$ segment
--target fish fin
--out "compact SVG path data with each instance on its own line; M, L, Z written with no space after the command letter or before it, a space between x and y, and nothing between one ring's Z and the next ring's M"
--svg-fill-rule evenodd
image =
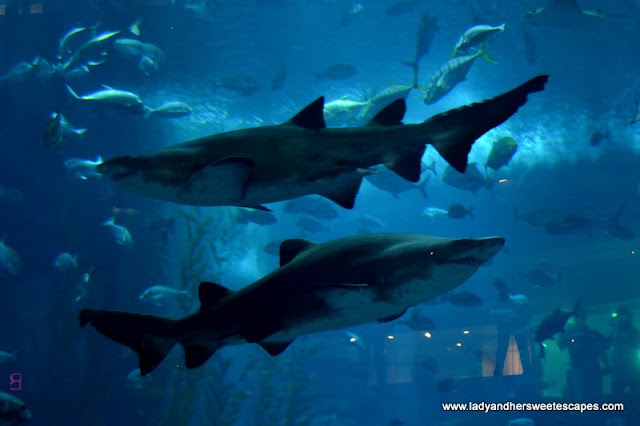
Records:
M322 96L317 99L305 107L286 123L309 129L319 129L326 128L326 126L323 115L324 101L324 97Z
M422 195L425 201L428 201L427 185L430 179L430 175L426 175L426 177L420 182L418 182L418 189Z
M65 86L67 90L74 99L81 99L81 97L77 95L77 94L69 85L65 85Z
M359 177L354 179L350 182L344 184L330 192L322 194L320 194L346 209L353 209L355 202L356 197L358 193L363 177Z
M282 353L293 341L293 340L286 342L269 343L271 342L258 342L258 345L262 347L267 353L272 356L276 356Z
M376 321L383 323L384 323L393 321L399 318L405 314L407 310L408 309L404 309L404 310L396 314L381 318Z
M130 348L138 354L140 374L144 376L150 373L162 361L177 342L177 338L171 336L177 321L148 315L114 311L83 309L79 315L80 326L84 328L86 324L91 323L99 333L106 337Z
M87 128L82 128L78 129L75 129L75 131L76 135L81 136L85 134L87 130Z
M185 365L187 369L191 369L199 367L205 363L216 351L219 347L217 346L213 348L205 346L193 345L185 342L181 342L182 347L183 345L185 360Z
M368 123L371 125L392 126L403 125L402 120L406 112L406 100L402 98L398 99L385 107L375 115L375 117Z
M425 146L421 146L416 152L412 152L389 164L385 164L387 168L393 171L400 176L412 182L417 182L420 180L421 172L421 160L426 148Z
M101 85L104 89L111 90L116 90L111 87L107 85L103 84Z
M221 285L215 283L203 281L199 286L198 295L201 306L200 307L200 311L213 308L220 300L229 294L233 293L233 291Z
M449 164L460 173L464 173L467 167L468 155L474 142L483 134L506 121L522 106L526 103L528 95L543 90L548 79L549 75L540 75L509 91L495 97L479 102L467 105L433 116L423 123L428 141Z
M295 239L288 239L282 242L280 246L279 252L280 258L280 266L284 266L293 260L297 256L305 250L314 245L314 243L305 239L297 238Z
M238 206L240 207L249 208L262 211L271 212L272 210L262 205L248 205L244 206Z

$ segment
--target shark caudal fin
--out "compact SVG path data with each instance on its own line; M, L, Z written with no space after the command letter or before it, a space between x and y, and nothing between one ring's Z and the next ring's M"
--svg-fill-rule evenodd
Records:
M427 143L432 144L441 156L458 172L464 173L467 167L468 155L474 142L483 134L506 121L522 106L526 103L529 94L542 91L548 79L548 75L540 75L528 81L512 90L487 100L463 106L434 116L422 123L426 131Z
M177 321L148 315L112 311L84 309L80 312L79 317L80 326L83 327L90 322L97 331L110 339L129 347L137 353L139 360L140 375L145 375L150 373L167 355L174 345L179 342L175 332Z

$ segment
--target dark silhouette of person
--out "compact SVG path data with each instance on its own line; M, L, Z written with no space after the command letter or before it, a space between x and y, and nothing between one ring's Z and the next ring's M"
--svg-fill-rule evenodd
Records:
M622 402L634 396L636 401L640 396L640 333L633 325L633 321L631 313L626 308L619 308L611 321L612 332L609 338L612 351L611 354L611 382L612 396L613 400Z
M568 350L570 359L565 388L565 396L569 401L590 402L601 402L603 397L603 372L609 368L607 355L608 341L602 334L588 326L586 320L586 312L581 308L574 316L574 322L566 326L565 333L561 335L558 341L558 348Z

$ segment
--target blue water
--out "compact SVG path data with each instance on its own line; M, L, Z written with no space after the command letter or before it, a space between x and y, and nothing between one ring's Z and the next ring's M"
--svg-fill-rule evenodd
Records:
M0 216L0 238L20 256L22 266L15 275L0 267L0 350L15 354L15 358L0 364L0 390L15 395L29 405L34 425L403 425L504 424L517 418L530 418L538 425L589 424L631 424L640 396L637 384L617 400L607 374L598 401L626 402L625 414L550 412L443 412L441 402L563 402L572 400L565 386L571 357L550 340L543 361L531 334L516 340L523 371L511 365L497 377L506 351L495 353L511 324L495 310L515 308L499 300L492 282L499 277L528 300L522 326L539 321L557 308L569 310L580 298L590 327L605 336L612 334L611 317L621 306L640 316L638 241L640 206L640 124L630 125L640 100L639 3L629 0L581 2L584 9L601 9L610 17L568 21L560 27L526 27L536 50L527 52L519 15L545 5L541 1L466 0L417 1L408 11L390 16L385 12L397 1L263 0L216 1L70 0L0 0L0 74L39 55L55 65L59 39L71 28L97 26L98 33L119 29L118 35L158 46L165 56L147 76L135 62L110 52L84 76L73 78L52 72L41 78L0 79ZM395 197L364 182L352 211L335 206L340 218L322 223L329 229L312 235L295 226L299 216L283 212L283 202L270 205L279 221L273 225L236 225L234 207L193 208L154 200L127 191L103 179L79 179L65 168L65 160L137 154L219 132L284 122L315 98L363 100L390 84L410 84L412 71L402 63L414 55L418 22L423 10L436 16L439 29L419 66L419 84L424 86L449 57L461 34L473 25L470 2L488 25L506 24L506 31L493 35L485 47L498 64L478 59L465 80L437 103L426 106L418 89L408 95L405 123L418 123L437 113L502 93L539 74L551 75L545 91L533 94L517 114L475 142L469 162L484 163L495 140L510 135L520 144L515 157L495 174L495 184L474 194L445 184L440 178L447 163L430 147L423 160L437 166L427 185L428 201L415 189ZM448 303L423 304L417 310L438 324L431 339L397 322L371 324L299 338L280 356L272 358L255 344L223 348L202 368L186 371L178 348L144 382L127 379L138 363L133 352L76 323L80 308L103 308L181 318L197 309L197 300L188 297L160 306L143 303L138 296L152 285L166 285L195 295L199 281L213 281L238 290L278 267L277 258L262 250L269 242L301 237L320 242L356 234L363 214L383 223L375 232L403 232L452 237L505 236L506 248L459 288L482 298L480 307L458 307ZM194 110L186 117L168 119L97 110L71 99L65 84L80 94L92 93L105 85L137 93L148 106L181 100ZM513 218L543 207L596 219L597 224L558 234ZM88 129L84 136L66 135L60 145L47 147L43 138L52 112L62 112L74 127ZM457 220L445 217L430 219L420 214L425 206L447 209L454 201L473 208L473 217ZM535 285L524 276L544 262L560 272L549 287ZM343 80L316 80L313 76L336 64L353 64L358 74ZM132 233L132 246L119 245L103 222L112 216ZM619 222L635 234L625 240L609 233L604 225L624 206ZM259 90L246 96L218 86L218 82L248 80ZM61 251L77 255L77 266L63 273L52 262ZM349 24L338 26L343 15L359 3L364 7ZM273 77L285 70L283 88L271 90ZM599 145L589 145L596 131L609 134ZM139 37L127 29L140 18Z

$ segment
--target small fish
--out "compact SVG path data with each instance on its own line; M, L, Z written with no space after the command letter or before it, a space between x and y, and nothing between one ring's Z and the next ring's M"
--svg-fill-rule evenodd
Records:
M132 236L127 228L123 226L115 224L115 218L112 217L103 222L102 226L107 226L111 231L117 243L124 246L132 246L133 242Z
M310 195L310 196L301 197L290 200L286 202L283 208L284 211L291 214L305 213L318 219L325 220L333 220L339 217L339 213L331 202L328 201L324 198L317 196Z
M140 18L136 19L129 28L129 31L133 34L139 37L141 35L140 26L142 22L142 19Z
M70 86L65 85L69 93L74 99L98 106L117 110L125 112L140 114L146 112L147 108L137 94L127 91L115 89L103 84L104 89L82 96L76 94Z
M324 118L328 124L335 127L352 125L360 123L363 110L368 107L371 101L356 101L348 98L346 95L341 98L324 104L323 111Z
M303 213L300 217L296 222L296 226L300 229L306 234L313 234L317 233L330 231L330 229L326 226L313 217Z
M520 275L529 281L534 286L546 288L555 286L562 278L562 272L559 266L555 264L547 262L540 262L532 269L520 272Z
M217 80L216 86L238 94L244 97L250 96L261 90L256 80L253 76L245 74L234 74L225 76Z
M424 207L420 214L425 217L432 219L434 219L441 216L446 216L448 215L448 211L437 207Z
M504 32L505 28L505 24L495 27L487 25L477 25L470 28L462 35L455 47L451 57L454 58L468 55L474 53L474 49L477 49L485 43L486 43L490 36L497 31Z
M315 80L321 80L323 79L334 80L334 81L346 79L354 76L359 72L353 65L349 64L336 64L315 75Z
M448 216L453 219L461 219L467 217L465 216L473 217L472 207L465 208L462 204L458 203L454 203L449 206L447 213Z
M87 299L89 293L94 272L95 272L96 268L92 266L87 272L83 273L81 277L78 281L76 285L76 297L74 298L74 302L77 303Z
M485 168L490 168L496 171L500 168L508 164L517 151L518 147L518 143L511 137L503 137L493 143L491 150L485 164Z
M20 256L14 249L10 247L2 240L0 240L0 272L8 273L13 276L17 276L20 272L22 266L22 262Z
M416 36L416 61L420 60L424 56L429 53L430 47L435 36L439 30L436 17L427 11L424 11L421 17Z
M65 135L81 136L85 134L87 130L86 128L74 128L61 113L53 112L51 115L44 137L46 146L51 147L59 145L62 143Z
M70 158L65 160L64 164L66 169L77 177L83 180L90 178L100 178L101 176L96 169L98 165L102 164L103 161L101 157L102 156L98 156L95 161L85 159L75 158Z
M4 351L0 350L0 366L9 362L11 362L16 360L16 355L15 353L11 353Z
M85 27L74 27L64 34L62 38L60 39L58 53L56 58L59 60L62 60L68 57L73 51L70 45L76 37L78 35L83 33L89 29Z
M30 423L32 419L32 415L25 403L16 396L0 391L0 422L9 426L15 426Z
M73 268L77 268L77 259L78 255L72 255L66 252L62 252L55 258L53 262L53 266L57 269L62 272L66 272Z
M246 224L253 223L264 226L274 224L277 222L277 219L273 213L269 211L250 209L240 208L237 210L236 219L237 223L242 224Z
M162 308L169 300L181 297L191 298L192 296L185 291L179 290L169 287L161 285L155 285L144 290L139 296L139 300L144 302L153 304Z
M481 46L479 51L470 55L456 57L448 61L433 75L425 88L419 88L424 94L423 102L428 105L434 104L450 92L460 83L467 79L467 75L476 59L482 57L491 63L496 61L488 55Z
M465 308L473 308L481 306L483 303L482 299L474 293L467 291L460 291L456 292L451 292L441 297L443 300L455 306Z
M63 71L85 65L97 65L102 63L105 61L104 57L107 53L106 50L111 43L113 37L120 33L120 31L109 31L97 35L80 46L69 58L62 66Z
M173 101L171 102L167 102L157 108L148 108L144 118L149 118L155 116L165 118L178 118L183 117L189 115L193 112L192 108L188 104L181 102Z

